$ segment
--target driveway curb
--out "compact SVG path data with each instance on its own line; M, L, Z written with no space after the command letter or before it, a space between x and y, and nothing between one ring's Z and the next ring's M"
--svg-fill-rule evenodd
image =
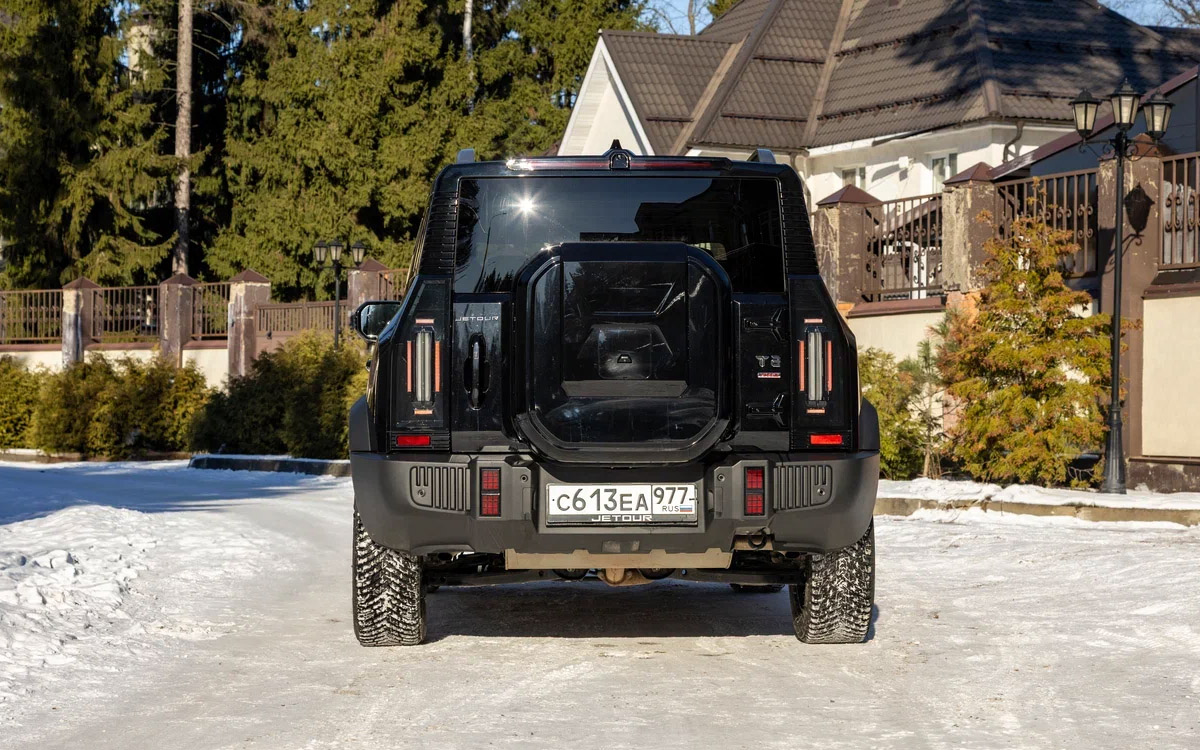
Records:
M980 501L941 501L929 499L882 497L876 500L875 515L908 516L921 509L945 510L965 510L971 508L978 508L986 512L1014 513L1022 515L1072 517L1090 521L1115 522L1165 522L1188 526L1200 526L1200 510L1129 507L1111 507L1091 505L1066 504L1054 505L1049 504L984 500Z
M222 470L247 471L283 472L342 477L350 477L350 465L348 460L295 459L296 458L205 455L192 457L189 462L189 468Z

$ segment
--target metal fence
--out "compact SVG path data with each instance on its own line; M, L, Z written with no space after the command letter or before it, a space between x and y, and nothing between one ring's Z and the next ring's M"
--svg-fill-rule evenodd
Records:
M1197 191L1200 186L1200 154L1193 153L1163 159L1161 187L1162 193L1162 244L1159 260L1159 268L1164 270L1179 269L1190 269L1200 267L1200 230L1198 226Z
M259 334L264 334L270 337L277 333L291 334L309 330L320 330L332 332L335 315L334 301L321 301L319 302L273 303L259 305L256 309L256 327ZM342 320L341 329L346 331L351 310L344 299L340 306Z
M1050 227L1069 232L1080 249L1064 262L1066 275L1078 277L1094 274L1097 270L1097 170L1083 170L1001 183L996 186L996 209L994 218L997 235L1003 238L1008 237L1014 222L1019 218L1037 215Z
M124 343L158 340L160 326L159 286L136 286L115 288L100 288L92 290L92 339L101 342Z
M228 309L231 286L230 282L199 283L193 289L192 323L191 332L191 340L225 339L228 335Z
M29 291L0 291L0 344L60 343L62 335L62 314L63 294L61 290L33 290Z
M942 195L936 194L889 201L866 207L864 232L866 251L862 268L863 272L862 294L865 301L920 299L942 295Z

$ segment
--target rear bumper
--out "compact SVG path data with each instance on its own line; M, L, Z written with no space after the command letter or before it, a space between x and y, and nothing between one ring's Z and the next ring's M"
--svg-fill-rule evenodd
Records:
M774 550L821 552L842 548L856 542L867 529L873 513L879 474L879 455L876 450L853 453L769 453L715 456L703 463L632 469L553 464L522 454L489 454L409 453L389 456L370 452L351 452L351 465L356 507L372 539L390 548L420 554L440 552L519 553L569 553L581 550L597 554L688 553L733 549L736 539L768 537ZM697 482L701 500L698 522L693 526L553 526L547 523L541 497L549 481L585 483L660 482ZM478 496L479 468L500 467L502 479L501 517L480 518ZM767 485L765 516L746 516L744 512L742 478L746 467L764 467Z

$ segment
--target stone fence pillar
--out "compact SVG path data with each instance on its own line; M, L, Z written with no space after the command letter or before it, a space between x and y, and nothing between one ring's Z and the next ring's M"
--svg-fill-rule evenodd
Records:
M383 272L389 270L384 264L372 258L367 258L356 268L348 270L347 289L347 304L350 311L356 310L363 302L381 298L382 293L381 289Z
M257 353L256 306L270 302L271 286L267 278L251 270L245 270L231 279L228 319L228 373L230 378L246 376Z
M818 202L813 219L814 241L822 277L836 304L853 304L862 300L862 276L866 239L866 211L869 206L881 204L873 196L854 186L847 186Z
M993 234L994 220L981 220L980 215L983 211L994 212L995 200L995 187L991 180L989 167L981 163L945 181L942 197L942 288L952 291L970 292L980 288L979 270L985 258L984 245Z
M93 303L94 297L93 290L99 288L97 284L86 278L81 277L63 286L62 319L62 354L64 367L83 360L87 345L91 342Z
M181 365L183 348L190 340L192 334L195 280L186 274L179 273L160 283L159 291L160 324L159 331L160 355L176 366Z

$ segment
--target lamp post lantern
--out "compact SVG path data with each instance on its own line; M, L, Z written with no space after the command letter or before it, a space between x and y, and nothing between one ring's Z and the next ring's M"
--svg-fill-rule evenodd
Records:
M344 267L341 262L342 256L348 244L339 239L335 239L327 242L319 240L314 244L313 255L318 264L319 268L333 271L335 286L333 332L335 351L340 347L340 333L341 323L340 308L341 286L341 274ZM354 266L360 265L364 259L366 249L361 241L356 241L350 248Z
M1124 183L1125 162L1140 159L1128 134L1135 121L1141 97L1126 79L1110 96L1115 134L1103 144L1105 153L1116 157L1116 187L1115 232L1113 248L1113 295L1110 352L1111 364L1110 405L1107 420L1108 427L1104 460L1102 493L1126 494L1126 470L1123 443L1123 425L1120 396L1120 363L1123 233L1125 188ZM1088 139L1093 132L1100 102L1085 89L1071 103L1076 130L1082 139L1081 150L1092 147ZM1147 98L1143 108L1147 133L1157 144L1165 134L1173 104L1159 92Z

